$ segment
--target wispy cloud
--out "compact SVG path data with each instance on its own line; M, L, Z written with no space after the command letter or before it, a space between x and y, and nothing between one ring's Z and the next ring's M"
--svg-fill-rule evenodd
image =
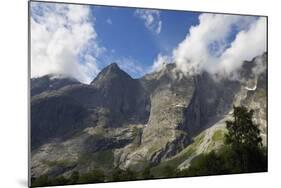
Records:
M167 55L164 55L160 53L154 61L149 71L149 72L153 72L157 71L156 72L160 70L165 67L166 64L171 63L172 63L172 57Z
M162 26L162 22L160 18L160 11L156 10L155 10L138 9L135 11L135 15L139 17L139 18L143 20L146 27L146 28L155 33L158 34L161 32Z
M118 58L116 61L122 70L123 70L133 77L136 78L138 78L144 75L147 71L144 67L142 67L140 62L131 57L120 57L122 58Z
M113 52L109 53L107 53L107 56L102 59L103 60L99 62L98 61L99 67L104 67L114 62L118 64L120 68L134 78L138 78L144 75L148 72L148 68L141 65L143 64L136 59L132 57L128 56L118 56L114 50Z
M91 15L90 8L87 6L77 5L55 4L48 3L32 2L31 5L31 76L36 77L51 73L56 74L61 74L75 78L85 83L89 83L99 71L99 70L96 64L96 58L103 53L106 49L98 45L96 32L94 26L94 19Z
M109 18L107 18L106 22L111 25L112 25L112 20Z

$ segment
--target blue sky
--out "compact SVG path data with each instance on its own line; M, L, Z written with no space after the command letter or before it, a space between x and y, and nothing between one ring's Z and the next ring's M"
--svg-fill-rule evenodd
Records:
M176 63L178 68L184 72L190 72L198 73L202 71L229 73L239 68L244 60L249 60L265 51L267 43L266 38L266 19L261 17L217 14L182 11L142 9L118 7L77 5L53 3L31 2L31 76L36 77L48 74L60 74L76 78L84 83L88 83L106 66L116 61L119 66L134 78L138 78L147 73L161 69L165 63Z
M104 56L99 58L104 62L107 62L108 56L113 56L112 59L116 58L118 64L118 57L126 57L135 61L145 70L148 70L152 65L156 57L160 53L170 54L180 41L184 39L190 26L198 24L198 17L199 13L184 12L176 11L161 11L160 16L162 23L161 32L158 34L146 28L143 22L135 13L136 9L132 8L123 8L100 6L94 6L91 8L93 16L96 18L95 25L96 31L99 37L99 42L108 49L108 53L104 54ZM139 72L131 75L133 77L137 77L142 76L143 73Z

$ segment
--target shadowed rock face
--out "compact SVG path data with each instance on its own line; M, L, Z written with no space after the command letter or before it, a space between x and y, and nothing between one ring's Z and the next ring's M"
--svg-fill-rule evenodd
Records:
M76 84L78 84L80 83L76 80L72 78L69 78L58 75L54 75L50 74L51 75L46 75L42 77L36 78L32 78L31 81L31 96L33 96L41 93L47 91L52 91L57 90L65 86Z
M73 82L64 81L53 90L45 85L39 88L41 77L31 83L32 94L31 103L31 124L32 166L32 176L36 177L45 173L52 175L58 171L48 164L45 160L58 161L68 160L69 164L62 168L59 174L69 176L72 171L86 172L98 167L108 172L117 166L121 168L130 168L137 171L141 170L147 164L157 165L162 162L176 156L188 146L194 142L193 138L207 130L217 127L222 127L223 121L230 114L233 105L244 105L257 111L255 115L256 122L261 125L261 130L265 134L267 125L266 118L267 74L266 69L256 66L256 59L244 63L237 79L226 79L214 80L212 76L206 72L199 75L191 75L180 72L174 64L169 64L159 71L146 75L138 80L132 78L114 63L103 69L89 85ZM110 163L106 164L99 158L110 158ZM266 53L260 59L266 65ZM198 151L205 151L208 146L201 146L205 149L198 149ZM207 138L200 145L209 142ZM49 83L50 79L42 78ZM208 131L210 135L215 131Z
M85 126L84 122L88 115L87 109L86 109L80 104L78 102L67 96L62 95L54 96L40 97L32 99L31 104L31 123L32 121L31 130L31 140L32 148L35 148L43 143L48 142L48 140L52 138L56 138L59 140L63 140L70 136L77 131L81 131Z
M146 94L144 89L138 80L131 78L127 73L120 69L116 63L113 63L101 71L97 76L92 82L91 84L98 92L96 99L97 103L96 106L101 106L110 109L111 114L118 117L116 118L121 118L125 121L130 122L137 122L144 123L147 121L149 114L149 99ZM119 123L122 124L122 122Z
M68 136L87 127L93 127L97 126L108 127L119 127L131 122L136 123L145 123L149 116L149 100L142 86L138 80L134 80L126 73L120 69L117 64L111 64L100 73L97 77L90 85L78 84L73 85L72 83L60 89L52 91L50 91L48 87L44 92L33 97L31 101L32 142L32 146L37 146L47 140L53 139L57 139L61 140L67 136Z
M196 76L195 81L195 85L196 85L191 102L185 112L185 116L186 118L184 124L182 128L194 134L196 134L208 127L213 125L216 122L224 117L232 108L233 102L236 95L240 88L240 85L238 81L223 79L216 81L207 73L205 72L200 75Z

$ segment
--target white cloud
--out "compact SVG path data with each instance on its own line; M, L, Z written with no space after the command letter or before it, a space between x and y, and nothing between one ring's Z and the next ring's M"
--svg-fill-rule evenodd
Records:
M146 28L155 33L158 34L161 32L162 26L162 21L160 19L160 11L156 10L136 9L135 14L136 15L143 20L146 27Z
M172 60L170 56L164 55L160 53L154 61L152 66L151 67L150 72L159 71L163 68L165 67L165 65L172 62Z
M175 61L179 69L186 73L195 74L205 71L227 75L239 68L244 60L250 60L254 57L266 51L266 19L261 17L259 18L247 16L228 15L216 14L201 14L199 17L199 24L190 28L187 36L178 46L173 52L173 61ZM237 29L239 31L232 42L227 40L233 33L233 29Z
M236 38L231 44L230 48L226 49L225 51L220 58L221 69L227 73L229 73L234 70L240 67L241 66L243 61L246 60L250 60L256 56L261 54L266 51L267 47L267 38L266 19L264 18L259 18L256 22L252 23L248 31L242 31L237 34Z
M52 73L55 74L61 74L75 78L84 83L89 83L99 71L96 65L96 60L95 58L105 51L105 48L99 46L96 41L97 37L93 23L90 10L88 6L76 5L57 4L33 2L31 4L31 77L36 77Z
M109 18L107 18L106 22L111 25L112 25L112 20Z

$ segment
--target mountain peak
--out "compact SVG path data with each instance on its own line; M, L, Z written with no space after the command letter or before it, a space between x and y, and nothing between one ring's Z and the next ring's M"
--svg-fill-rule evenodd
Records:
M114 73L123 72L125 71L121 70L117 63L114 62L110 64L103 69L100 73L104 73L102 74L107 73Z
M111 64L107 66L107 68L114 69L120 69L117 63L115 62L111 63Z
M91 84L95 84L95 83L99 85L98 83L105 82L112 80L119 79L132 79L126 72L121 69L120 68L116 62L112 63L103 69L91 83Z

